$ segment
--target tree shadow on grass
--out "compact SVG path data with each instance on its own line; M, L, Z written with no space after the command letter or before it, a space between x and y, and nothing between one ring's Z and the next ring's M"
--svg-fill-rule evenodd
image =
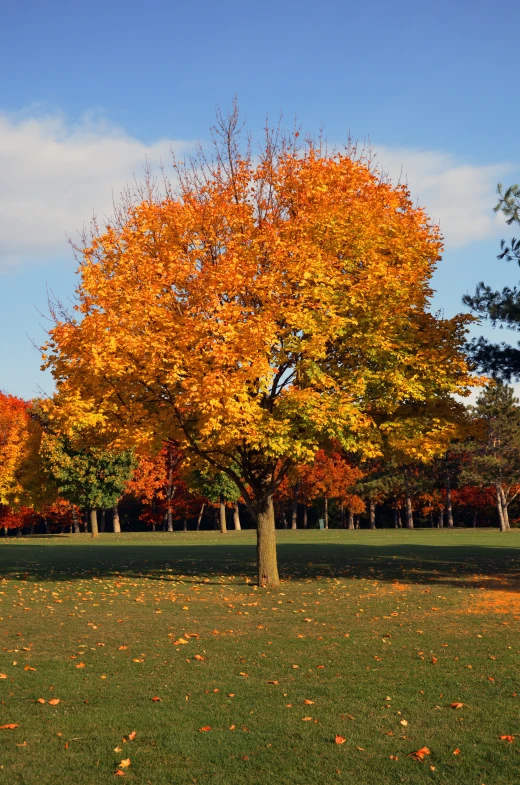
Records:
M281 542L278 546L280 573L283 581L329 578L354 579L368 579L391 583L441 585L472 589L483 587L488 590L520 592L520 548L471 545L429 545L409 543L386 544ZM205 579L211 583L219 583L226 578L238 584L254 582L256 547L252 544L229 542L211 544L175 543L149 544L97 544L93 547L73 543L54 548L35 542L20 548L0 548L0 578L34 581L67 581L96 577L103 578L136 577L159 581L180 580L189 583Z

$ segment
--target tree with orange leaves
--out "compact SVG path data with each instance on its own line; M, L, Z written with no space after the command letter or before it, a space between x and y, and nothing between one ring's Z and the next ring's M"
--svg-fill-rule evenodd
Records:
M301 144L297 133L288 136L268 131L261 151L241 147L237 108L226 118L220 117L215 130L215 154L177 167L177 185L159 194L150 186L124 198L112 222L102 229L96 226L81 248L76 316L57 316L43 355L55 378L63 416L89 421L123 447L138 441L159 446L164 442L180 446L195 464L225 473L236 483L257 525L258 582L262 586L278 586L273 494L291 467L312 462L317 451L336 440L343 450L371 457L382 454L385 442L405 451L436 454L454 430L461 407L452 396L466 393L472 382L463 356L467 316L444 319L430 313L431 279L442 245L439 232L401 184L394 186L352 148L339 154L311 141Z
M21 492L21 487L17 473L24 458L29 434L29 419L28 404L23 400L14 396L4 394L0 392L0 504L6 505Z

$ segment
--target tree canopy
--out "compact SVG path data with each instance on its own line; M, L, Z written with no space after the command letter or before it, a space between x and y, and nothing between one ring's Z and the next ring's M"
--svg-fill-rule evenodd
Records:
M430 280L441 251L441 236L422 209L414 207L406 187L392 184L356 151L330 152L321 144L269 131L259 152L241 146L237 111L217 123L214 155L176 166L178 186L167 185L162 195L150 187L124 199L113 221L81 246L76 315L57 319L44 353L57 383L62 409L79 412L111 435L114 443L171 443L182 448L193 462L227 474L237 485L258 526L259 585L278 584L272 497L287 471L297 463L311 463L317 450L334 442L341 449L368 457L382 455L387 447L412 455L434 455L453 433L461 407L452 394L465 394L472 383L463 354L468 316L445 319L430 312Z

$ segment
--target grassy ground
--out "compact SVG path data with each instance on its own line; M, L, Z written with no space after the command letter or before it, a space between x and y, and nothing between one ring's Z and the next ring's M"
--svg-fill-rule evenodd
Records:
M111 782L118 769L129 782L147 785L246 785L377 784L512 785L520 780L520 687L518 679L520 640L520 532L463 531L279 532L279 554L284 581L279 592L254 588L254 533L232 533L103 535L94 543L85 535L9 539L0 543L0 681L1 706L0 725L15 724L15 729L0 729L0 782L12 785L98 785ZM425 746L431 751L421 761L408 756Z

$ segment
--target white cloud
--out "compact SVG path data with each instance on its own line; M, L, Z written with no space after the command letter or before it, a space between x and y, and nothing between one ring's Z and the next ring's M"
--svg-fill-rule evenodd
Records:
M156 166L160 161L169 162L171 146L178 152L192 146L192 143L164 140L148 145L112 126L85 118L74 126L60 116L16 120L0 113L0 270L26 263L36 263L70 256L66 236L74 236L94 214L102 217L112 213L112 196L117 197L126 184L135 177L142 178L146 159ZM492 214L496 182L513 168L508 165L472 166L462 164L449 155L439 152L382 147L376 149L381 167L395 179L407 180L414 199L426 208L430 216L439 221L448 247L464 246L472 241L497 235L504 222Z
M504 218L493 213L492 208L496 202L496 185L501 179L515 168L511 164L503 163L481 166L460 163L451 155L442 152L382 147L375 146L378 166L388 173L394 182L398 180L407 184L415 201L426 210L431 219L439 223L447 248L462 247L472 242L495 236L504 230Z
M156 167L161 162L170 163L172 148L178 152L186 148L188 144L164 140L148 145L105 123L86 117L77 125L71 125L61 116L26 119L14 121L0 114L0 270L22 264L69 256L71 252L67 244L67 236L74 236L95 214L101 217L112 214L112 201L134 177L142 179L146 160Z

